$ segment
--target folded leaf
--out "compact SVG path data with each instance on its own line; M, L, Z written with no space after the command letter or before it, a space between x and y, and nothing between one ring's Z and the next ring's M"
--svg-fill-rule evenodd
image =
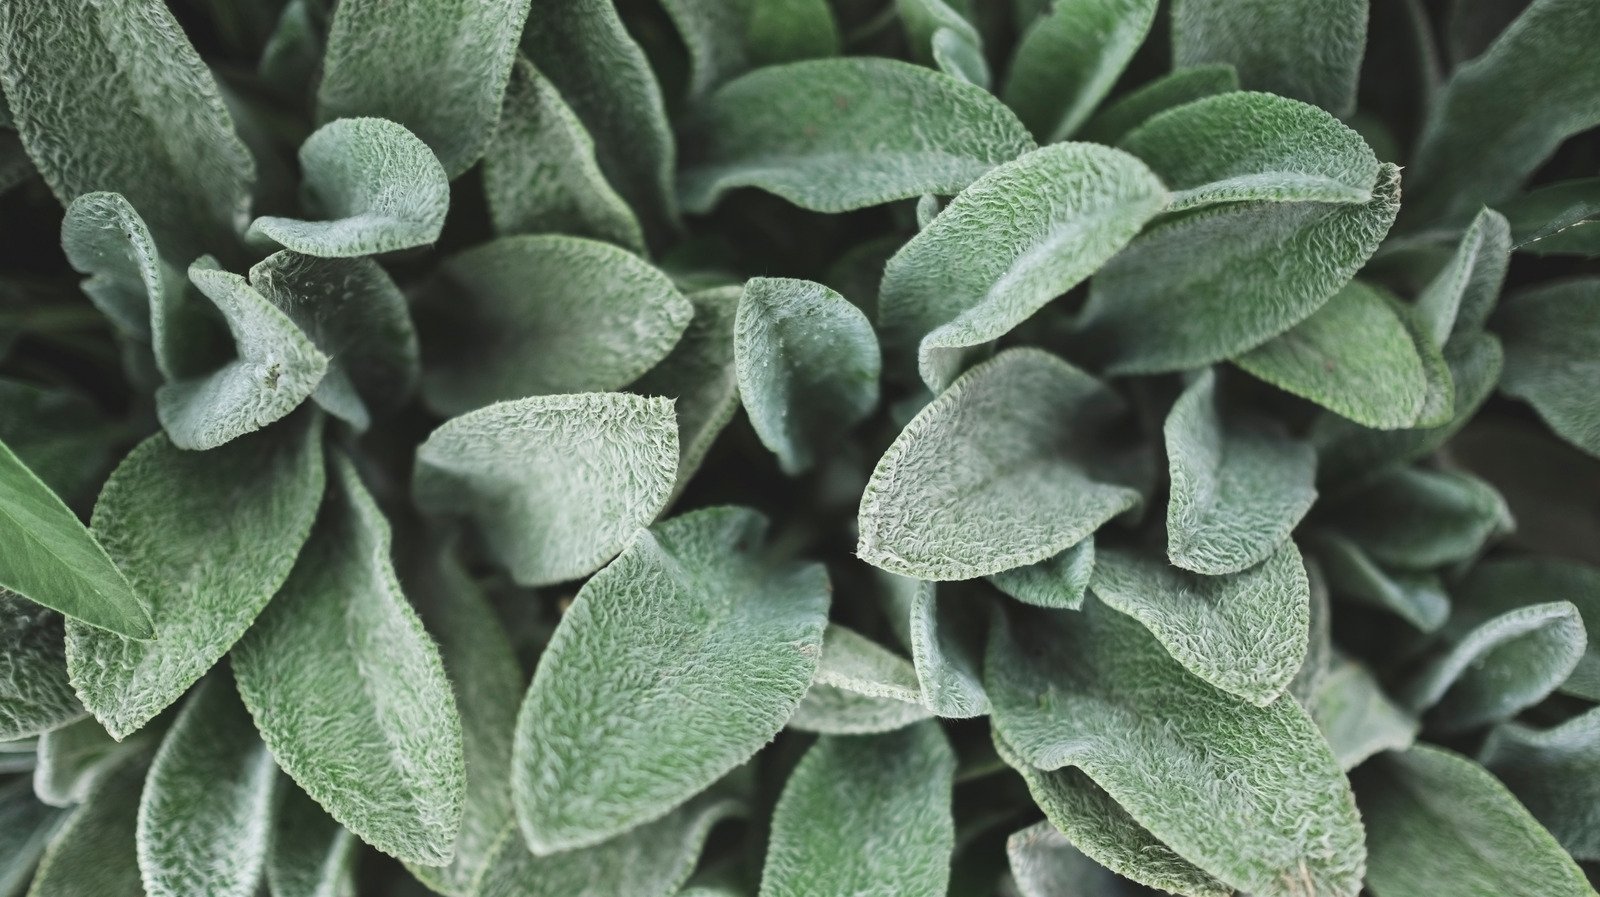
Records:
M146 764L131 762L97 783L85 802L56 831L41 859L28 894L32 897L145 897L135 850L135 828Z
M554 235L504 237L457 254L442 264L429 292L428 317L424 319L426 371L422 387L429 404L446 414L457 414L497 401L527 396L620 389L644 373L668 355L691 319L694 309L662 271L620 248L588 239Z
M1505 303L1494 321L1505 347L1505 369L1500 389L1507 394L1528 402L1559 436L1592 455L1600 457L1600 404L1595 401L1594 384L1600 381L1600 279L1590 278L1557 282L1515 295Z
M1110 369L1123 375L1187 369L1236 356L1284 332L1320 309L1364 264L1388 230L1398 208L1399 170L1390 164L1381 170L1370 201L1363 204L1295 203L1242 203L1205 209L1150 229L1097 273L1081 320L1086 340L1105 344L1114 360Z
M743 288L736 285L703 290L686 295L694 309L693 317L672 351L633 385L632 390L644 395L656 395L675 400L680 452L675 493L679 493L698 469L708 450L740 406L735 364L734 325Z
M907 37L913 59L924 64L934 64L944 73L984 88L990 87L990 71L984 53L982 35L962 11L944 0L896 0L895 6Z
M832 450L877 405L881 363L876 335L863 313L842 296L822 284L787 278L754 278L746 282L736 313L734 356L740 395L753 428L766 446L777 455L783 472L796 476Z
M1391 753L1364 768L1357 782L1362 814L1371 833L1367 885L1376 897L1410 897L1437 893L1441 883L1448 882L1451 892L1466 897L1585 897L1594 893L1576 863L1495 778L1472 761L1442 748L1420 744L1400 753Z
M332 14L317 97L320 120L368 116L399 122L429 145L451 178L462 173L482 156L498 120L512 61L528 15L529 0L502 0L490 4L468 0L419 0L397 3L386 0L342 0Z
M1073 135L1111 89L1152 27L1158 3L1154 0L1093 0L1053 5L1033 22L1018 42L1001 96L1042 143L1056 142Z
M443 167L426 144L400 124L377 118L348 118L325 124L310 136L300 148L299 159L303 177L302 197L317 220L269 216L257 218L250 226L250 237L265 237L293 251L320 257L344 257L370 255L433 244L439 236L450 200L448 179Z
M67 630L68 669L79 697L106 729L120 739L135 731L178 698L236 642L283 583L308 537L324 487L320 421L303 415L289 423L205 453L183 452L159 433L135 448L110 477L94 509L93 529L138 592L149 597L156 634L154 641L138 642L68 621Z
M1364 54L1368 15L1366 0L1334 0L1327 2L1300 0L1176 0L1171 13L1174 68L1210 63L1233 64L1245 89L1267 91L1318 105L1337 115L1348 115L1355 105L1357 81Z
M99 781L126 763L144 754L150 740L142 735L118 743L93 719L82 719L43 734L38 738L37 761L33 776L34 791L39 800L48 805L63 808L81 804Z
M266 876L271 897L349 897L355 893L354 866L359 842L292 782L282 782L282 793L268 850Z
M1238 573L1258 564L1278 551L1315 501L1315 453L1310 446L1287 435L1275 422L1260 418L1223 417L1217 402L1214 373L1207 369L1187 388L1166 418L1164 433L1171 483L1167 511L1167 556L1175 566L1206 575Z
M1357 543L1334 533L1323 532L1315 534L1310 544L1327 575L1335 593L1392 612L1423 632L1432 632L1443 624L1450 612L1450 602L1438 577L1428 572L1384 570Z
M1522 557L1495 560L1475 566L1459 587L1457 594L1465 613L1481 619L1535 602L1550 601L1568 602L1577 609L1589 638L1579 662L1559 688L1562 692L1593 701L1600 701L1600 571L1590 566L1548 557Z
M1536 729L1516 723L1503 724L1491 731L1479 755L1481 761L1551 833L1576 860L1600 860L1600 830L1593 825L1594 808L1600 805L1600 722L1600 709L1592 709L1548 729Z
M911 64L883 58L849 58L798 62L756 70L717 90L698 107L684 125L684 161L678 188L687 211L708 212L728 189L755 186L813 211L840 212L928 194L954 195L990 169L1033 148L1033 142L1011 112L981 88Z
M1399 708L1385 695L1377 681L1365 667L1351 660L1341 659L1321 678L1305 707L1327 740L1342 769L1349 771L1379 752L1406 750L1414 742L1419 727L1417 721Z
M1095 565L1095 548L1092 536L1086 536L1082 541L1052 557L1040 562L991 575L988 580L1003 592L1016 600L1042 608L1078 609L1081 605Z
M986 715L990 710L981 675L983 631L980 608L968 601L937 601L935 584L884 573L880 578L883 583L889 612L897 632L910 649L922 705L938 716L948 718L968 718Z
M779 731L809 685L817 665L828 598L827 575L820 565L769 566L758 554L766 524L758 514L739 508L714 508L675 518L640 534L628 549L582 588L547 646L519 714L512 772L513 798L524 838L537 854L589 846L658 818L746 760Z
M1468 560L1484 549L1489 539L1512 530L1513 522L1504 500L1488 483L1468 474L1419 468L1403 468L1377 477L1367 484L1328 503L1325 519L1375 561L1402 570L1429 570Z
M265 862L278 780L277 768L227 677L213 677L200 684L183 707L151 765L140 800L136 836L138 864L148 893L154 897L253 897Z
M401 591L391 561L389 525L348 460L331 453L328 494L306 547L277 597L233 651L233 665L243 699L279 765L328 812L367 843L404 861L440 866L451 859L462 818L465 781L461 721L437 649Z
M1506 218L1494 210L1484 209L1476 217L1463 235L1455 252L1445 266L1417 297L1417 314L1435 346L1445 346L1453 334L1466 334L1482 330L1496 302L1506 273L1510 250L1509 226Z
M890 733L865 737L826 737L817 741L790 776L773 814L771 839L762 875L760 897L847 897L869 893L891 882L896 894L943 894L948 884L955 836L950 802L957 759L940 729L932 723L923 723Z
M879 300L879 315L888 345L905 349L921 340L916 359L924 381L937 393L961 372L964 350L1003 336L1061 294L1080 283L1127 244L1142 226L1164 206L1168 195L1160 182L1136 159L1117 150L1088 144L1065 144L1037 150L992 171L961 192L937 218L890 259L885 270Z
M1006 848L1010 869L1020 897L1076 897L1080 895L1120 895L1124 893L1122 879L1078 850L1048 822L1043 821L1016 832L1007 839Z
M33 875L35 865L63 821L63 814L36 800L26 778L17 778L0 789L0 893L12 897L21 893Z
M786 724L787 728L832 735L863 735L893 731L931 717L931 710L925 705L919 674L911 662L842 626L830 623L825 631L822 651L814 680Z
M1081 139L1109 145L1117 143L1127 134L1159 113L1211 96L1239 89L1238 75L1229 64L1208 64L1187 68L1181 68L1147 83L1101 108L1081 129Z
M82 717L85 711L74 694L67 676L63 637L64 629L62 616L0 587L0 656L4 657L9 675L0 678L0 740L28 738L53 730Z
M1121 401L1096 380L1045 352L1014 348L968 372L915 416L880 460L860 502L858 557L899 575L937 581L980 577L1043 561L1082 541L1103 523L1139 502L1138 492L1096 479L1092 443L1121 409Z

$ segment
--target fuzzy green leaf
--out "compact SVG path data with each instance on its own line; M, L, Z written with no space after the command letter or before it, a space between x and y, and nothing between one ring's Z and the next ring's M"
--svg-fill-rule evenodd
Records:
M136 590L149 597L157 638L145 643L67 622L67 659L72 682L84 704L115 737L128 736L173 702L237 641L285 580L310 531L324 487L320 423L302 418L206 453L181 452L164 436L156 435L135 448L109 478L92 515L94 530Z
M1509 261L1510 247L1509 225L1506 218L1493 210L1485 209L1479 213L1463 235L1455 252L1445 266L1419 295L1416 304L1417 314L1435 346L1445 346L1453 334L1463 334L1482 330L1497 300Z
M990 705L982 681L982 629L979 609L971 603L953 600L937 601L935 584L881 573L890 612L895 615L896 631L909 646L923 705L938 716L946 718L968 718L987 715ZM906 620L903 626L898 623L899 618Z
M1482 762L1551 833L1574 858L1591 861L1600 859L1600 831L1593 823L1594 810L1600 803L1600 708L1593 708L1559 725L1541 730L1510 722L1492 729L1479 755Z
M1120 895L1124 893L1122 880L1108 869L1092 860L1077 849L1046 820L1014 833L1007 839L1006 849L1011 872L1021 897L1079 897L1083 895Z
M130 763L96 783L85 802L72 813L52 838L41 859L28 895L34 897L145 897L135 847L136 820L145 769L144 763Z
M1239 90L1238 75L1230 64L1210 64L1177 70L1149 82L1104 106L1081 128L1081 139L1110 145L1118 142L1127 134L1159 113L1214 95Z
M1475 617L1483 618L1537 601L1565 601L1576 607L1589 638L1581 658L1560 687L1562 692L1593 701L1600 701L1600 570L1587 565L1545 557L1522 557L1496 560L1476 566L1460 585L1457 594L1463 608Z
M813 466L820 455L826 455L877 405L881 361L876 337L864 314L841 295L821 284L788 278L753 278L746 283L737 310L734 341L735 366L741 399L755 432L777 457L784 472L794 476Z
M1233 64L1245 89L1264 90L1317 105L1343 117L1355 106L1357 82L1364 54L1368 14L1366 0L1176 0L1171 13L1174 68L1211 63Z
M1156 0L1093 0L1056 4L1033 22L1018 42L1001 97L1043 144L1059 141L1072 135L1107 95L1151 28L1158 7Z
M848 897L871 893L891 883L895 894L943 894L948 884L954 839L951 799L956 758L939 727L928 722L889 733L863 737L826 737L816 742L790 776L773 814L771 841L762 875L760 897Z
M532 398L496 404L445 422L418 448L413 489L419 507L436 514L473 519L492 552L524 586L552 584L592 574L625 547L662 511L672 489L678 465L677 426L670 401L607 392Z
M1511 531L1513 524L1504 499L1487 483L1468 474L1419 468L1404 468L1381 476L1325 505L1325 519L1373 560L1391 567L1406 570L1427 570L1467 561L1483 549L1490 538Z
M1342 659L1335 662L1321 678L1305 706L1330 745L1342 769L1350 771L1378 752L1407 749L1413 742L1419 729L1417 721L1400 709L1385 695L1376 679L1365 667L1351 660Z
M982 35L961 11L944 0L896 0L895 6L909 42L913 59L924 64L933 64L946 73L980 87L988 88L990 81L989 67L984 55Z
M268 849L266 877L271 897L351 897L355 894L354 869L358 840L336 822L313 800L291 782L282 782L281 796Z
M336 120L319 128L300 146L299 159L304 179L302 194L310 212L319 217L312 220L274 216L258 217L250 226L251 237L265 237L293 251L320 257L347 257L377 254L433 244L441 232L450 198L448 179L439 161L425 143L401 125L377 117Z
M766 521L752 511L720 507L672 519L640 534L629 548L583 587L547 647L518 717L512 785L517 815L527 844L540 854L590 845L657 818L750 757L782 727L810 683L817 665L828 598L827 575L820 565L769 566L758 556Z
M83 802L97 783L121 766L144 752L148 739L141 735L118 744L94 719L82 719L46 733L38 738L37 761L33 777L34 790L39 800L54 807L71 807Z
M1095 548L1092 536L1087 536L1080 542L1044 561L991 575L989 581L1012 598L1038 607L1060 609L1078 609L1081 605L1095 565Z
M60 727L82 717L85 711L74 694L67 676L64 643L64 625L61 615L0 588L0 657L4 657L4 676L0 676L0 740L12 740L36 736Z
M696 99L713 87L753 67L838 55L840 38L832 10L824 0L663 0L662 4L684 42L689 55L689 95Z
M678 186L686 210L708 212L728 189L755 186L813 211L840 212L928 194L954 195L990 169L1034 148L1024 128L1006 108L981 88L905 62L880 58L850 58L799 62L757 70L726 85L707 98L684 125L685 159Z
M932 714L924 704L919 674L910 661L845 627L830 623L825 632L822 652L812 685L787 723L789 728L834 735L855 735L888 732L928 718Z
M1389 571L1382 568L1356 543L1336 533L1318 533L1311 543L1335 592L1361 602L1390 611L1423 632L1432 632L1443 624L1450 611L1449 600L1437 576L1427 572Z
M1168 199L1164 187L1138 160L1117 150L1088 144L1065 144L1043 148L993 170L968 187L925 229L901 248L887 264L880 292L879 315L888 345L901 349L920 342L916 358L924 381L937 393L960 374L965 351L1003 336L1061 294L1080 283L1127 244Z
M894 731L932 717L931 711L919 702L865 694L840 687L816 683L807 692L785 725L790 729L827 735L869 735Z
M644 395L656 395L675 400L680 454L675 492L681 492L724 427L729 423L740 404L735 362L734 325L743 287L727 286L687 294L695 312L682 336L669 354L632 386L632 390Z
M335 818L368 843L402 860L429 865L449 862L461 823L465 778L460 718L436 647L400 589L390 559L390 527L349 461L336 454L329 456L329 492L304 551L278 595L232 653L239 690L279 765Z
M1559 436L1588 453L1600 458L1600 406L1593 389L1600 380L1600 277L1557 282L1515 295L1506 302L1494 320L1505 346L1505 367L1500 389L1507 394L1528 402Z

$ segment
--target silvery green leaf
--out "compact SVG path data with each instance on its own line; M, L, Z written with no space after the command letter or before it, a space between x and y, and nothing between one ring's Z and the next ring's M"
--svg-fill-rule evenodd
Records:
M138 642L68 621L66 635L68 669L79 698L114 737L123 738L142 727L198 680L242 635L286 578L311 529L324 488L320 420L304 415L288 423L204 453L180 451L160 433L137 446L111 475L94 509L93 529L136 590L150 599L156 639Z
M1577 865L1500 782L1473 761L1442 748L1419 744L1405 751L1387 754L1364 768L1357 781L1362 814L1370 833L1367 885L1376 897L1417 897L1436 893L1447 882L1451 893L1465 897L1591 897L1594 893Z
M931 44L934 63L941 71L979 86L988 87L990 79L987 62L981 45L972 41L966 30L954 27L939 27L932 35Z
M462 818L465 782L461 721L437 649L401 591L391 561L390 526L347 459L333 453L329 458L329 489L310 539L280 593L231 653L240 693L279 766L341 823L372 846L408 862L439 866L451 860Z
M7 548L0 556L0 592L8 591L95 627L132 638L149 639L155 634L147 604L103 546L64 502L27 467L5 443L0 441L0 540Z
M880 577L889 613L896 632L909 647L923 705L937 716L948 718L968 718L987 715L989 702L982 683L983 628L980 607L970 602L955 600L937 601L936 584L883 573Z
M1432 106L1409 167L1418 174L1407 193L1408 217L1420 222L1464 220L1481 206L1509 195L1568 137L1600 123L1600 72L1587 37L1600 29L1600 8L1586 0L1536 0L1480 55L1457 68Z
M36 800L27 778L18 778L0 788L0 897L17 897L29 883L39 858L63 821L61 813Z
M1527 401L1547 424L1566 441L1594 456L1600 457L1600 403L1595 400L1594 385L1600 381L1600 278L1583 278L1550 283L1509 298L1494 319L1505 348L1505 370L1500 386L1503 393Z
M303 177L302 198L314 220L274 216L259 217L250 226L250 237L264 237L296 252L321 257L347 257L377 254L433 244L440 234L450 199L448 179L442 165L423 141L399 124L379 118L338 119L319 128L300 146L299 161Z
M1122 879L1081 852L1046 820L1013 833L1007 840L1006 848L1010 869L1021 897L1107 897L1124 894Z
M270 897L353 897L356 893L354 874L356 853L359 843L353 835L335 821L313 800L290 781L281 784L281 794L268 849L265 872Z
M500 403L454 418L437 428L417 450L413 489L418 506L434 514L466 517L476 524L488 546L521 585L548 585L585 576L597 570L632 541L640 528L648 526L664 507L672 489L678 466L677 426L671 400L612 393L536 397Z
M1070 138L1109 92L1151 29L1158 6L1156 0L1090 0L1055 4L1035 20L1021 36L1012 59L1009 74L1000 95L1043 144Z
M213 268L207 258L190 265L189 278L221 313L235 344L236 357L213 371L165 383L156 392L157 415L173 444L182 450L209 450L259 430L289 415L318 388L328 369L329 359L291 318L237 274Z
M1565 601L1576 607L1587 633L1592 634L1577 665L1559 687L1560 691L1592 701L1600 701L1600 571L1591 566L1549 557L1522 557L1495 560L1475 566L1458 588L1457 594L1464 609L1474 617L1482 618L1522 606L1534 601Z
M988 576L990 582L1003 592L1016 600L1042 608L1078 609L1081 605L1095 565L1095 548L1092 535L1056 555L1043 561Z
M1176 0L1171 11L1174 68L1210 63L1229 63L1237 70L1241 84L1248 90L1263 90L1322 106L1337 115L1348 115L1355 105L1357 82L1365 48L1368 12L1365 0Z
M1144 885L1188 897L1229 897L1233 890L1182 857L1144 828L1115 800L1082 771L1071 766L1047 772L1025 762L996 731L993 739L1000 757L1022 777L1035 803L1045 815L1048 823L1088 857L1113 872Z
M482 156L496 126L512 62L528 16L529 0L501 0L493 3L427 0L396 3L385 0L342 0L333 11L317 97L319 120L370 116L400 123L428 144L451 177L461 174Z
M63 206L84 193L115 190L140 210L159 243L180 259L188 259L208 249L227 245L247 215L254 168L208 69L165 4L156 0L124 0L114 3L39 3L34 0L6 0L0 4L0 79L24 147Z
M1204 209L1149 229L1096 274L1082 319L1085 340L1101 343L1114 360L1109 370L1118 373L1150 373L1195 367L1236 356L1288 330L1320 309L1368 259L1392 223L1398 204L1398 169L1391 165L1382 168L1370 202L1359 204L1247 202Z
M1274 420L1222 414L1217 398L1214 372L1208 369L1200 374L1175 403L1163 427L1171 483L1167 511L1167 556L1176 567L1207 575L1234 574L1256 565L1278 551L1315 501L1315 452L1310 446L1289 436Z
M278 780L277 768L227 677L210 677L195 689L164 739L147 775L138 811L136 840L138 864L150 897L252 897L256 892L265 860Z
M531 852L514 825L503 827L482 877L475 883L475 897L671 897L692 874L709 834L720 821L745 813L742 802L714 787L657 820L631 829L595 845L542 856Z
M1538 255L1547 254L1547 246L1560 254L1566 238L1582 234L1593 235L1595 227L1595 219L1600 217L1600 178L1579 178L1551 183L1498 203L1498 207L1508 221L1512 248Z
M1509 224L1504 216L1492 210L1483 209L1462 236L1457 248L1446 265L1424 289L1417 299L1417 315L1435 346L1444 346L1453 334L1481 331L1494 307L1506 273L1510 250Z
M895 7L907 37L913 59L924 64L932 63L948 74L984 88L989 88L990 74L984 54L982 35L967 17L945 0L896 0Z
M700 97L713 87L753 67L839 54L841 37L832 11L825 0L665 0L661 3L683 41L689 56L689 93L691 100Z
M1414 427L1425 412L1430 388L1429 370L1445 366L1440 350L1423 332L1415 314L1382 289L1354 279L1327 300L1322 307L1288 331L1231 360L1256 378L1313 402L1363 426L1383 430Z
M1159 113L1122 138L1119 145L1145 162L1174 192L1172 210L1236 201L1368 203L1380 173L1379 161L1360 135L1320 108L1273 94L1236 91L1209 97Z
M678 217L671 181L677 158L673 132L668 122L661 89L645 55L621 21L613 0L542 0L531 13L521 46L531 61L556 87L593 139L600 170L639 217L647 234L656 239L676 229Z
M0 377L0 438L45 485L68 500L87 494L101 483L111 455L110 434L116 427L86 394L72 388L51 387Z
M1094 600L1087 599L1081 612L1047 611L1015 606L992 627L986 670L997 732L1026 763L1046 771L1076 766L1126 809L1131 818L1182 857L1231 886L1258 895L1334 894L1352 896L1358 891L1365 854L1361 824L1345 778L1309 716L1289 697L1261 708L1213 688L1183 670L1141 625Z
M1310 598L1309 605L1308 643L1305 659L1287 691L1305 706L1328 673L1334 658L1331 636L1331 601L1326 577L1314 557L1303 557L1309 585Z
M1407 684L1401 700L1412 713L1426 712L1429 726L1443 732L1455 732L1505 720L1543 699L1566 679L1583 655L1587 644L1584 626L1575 606L1563 600L1521 606L1493 617L1458 635Z
M54 807L71 807L83 802L98 781L144 751L146 739L140 736L118 743L93 719L82 719L43 734L38 740L37 761L33 775L34 792L40 801Z
M0 740L12 740L35 736L58 728L82 717L85 711L74 694L67 676L64 643L64 625L61 615L0 587Z
M786 724L788 729L830 735L867 735L894 731L930 718L933 713L920 702L864 694L835 686L815 683L805 694Z
M1121 399L1093 378L1041 350L1011 349L966 373L915 416L879 461L860 503L857 555L867 562L899 575L937 581L980 577L1043 561L1082 541L1102 524L1140 501L1135 490L1101 481L1086 458L1095 439L1121 411Z
M1558 725L1547 729L1536 729L1515 722L1503 724L1490 731L1478 758L1551 833L1576 860L1600 860L1600 829L1593 824L1594 809L1600 801L1600 708L1593 708Z
M750 510L716 507L674 518L638 535L624 553L584 585L547 646L518 717L511 785L518 818L526 843L540 855L593 845L668 812L750 757L783 727L816 672L829 591L825 570L818 564L772 566L759 556L766 520Z
M1081 139L1110 145L1119 142L1123 136L1161 112L1204 98L1239 89L1238 75L1229 64L1207 64L1188 68L1181 68L1149 82L1106 105L1084 124L1080 134Z
M1481 552L1490 538L1510 532L1514 524L1505 501L1489 483L1465 473L1410 467L1382 474L1357 489L1338 496L1324 508L1326 522L1359 547L1370 558L1389 567L1405 570L1432 570L1467 560Z
M850 58L806 61L762 68L718 88L684 122L684 161L678 188L686 210L708 212L726 191L738 187L758 187L812 211L841 212L929 194L954 195L990 169L1034 148L1024 128L1006 108L981 88L925 68L886 58Z
M929 721L892 732L873 736L830 736L819 739L791 774L774 811L771 838L762 875L760 897L850 897L879 891L891 883L895 894L943 894L948 884L955 836L951 804L956 758L940 728Z
M1315 535L1311 544L1336 593L1394 613L1423 632L1431 632L1442 626L1450 611L1449 600L1438 577L1428 572L1384 570L1359 545L1335 533L1323 532Z
M644 237L637 217L607 181L599 166L594 140L551 82L524 58L518 58L513 68L497 130L484 155L483 174L486 201L497 234L556 232L605 240L634 251L644 250Z
M765 277L747 280L737 308L734 341L734 361L740 396L751 424L762 441L776 456L784 473L795 476L813 466L819 456L831 452L877 404L881 362L876 335L862 311L827 286L804 280Z
M96 782L86 799L56 831L42 857L27 895L32 897L145 897L135 850L136 819L145 772L145 763L126 763L115 772Z
M1406 750L1414 741L1419 727L1417 721L1398 707L1385 695L1376 679L1362 664L1342 658L1335 661L1320 679L1305 706L1329 744L1342 769L1349 771L1379 752Z
M830 623L825 633L821 657L812 685L786 724L788 728L834 735L860 735L892 731L929 718L933 714L924 702L918 673L911 662L842 626Z
M666 357L631 386L633 391L646 395L656 395L675 400L680 454L675 490L678 494L698 469L708 450L740 406L735 364L734 325L743 288L737 285L707 289L686 295L695 311L681 338Z
M1045 147L987 173L959 194L939 216L888 260L880 290L879 315L887 344L902 349L918 343L917 362L924 381L937 393L960 374L966 350L1003 336L1061 294L1081 282L1125 246L1168 199L1164 186L1137 160L1119 150L1088 144L1075 143Z
M424 394L431 407L455 415L497 401L534 395L615 390L630 383L668 355L693 316L693 308L664 272L621 248L594 240L558 235L504 236L446 259L430 287L424 320Z

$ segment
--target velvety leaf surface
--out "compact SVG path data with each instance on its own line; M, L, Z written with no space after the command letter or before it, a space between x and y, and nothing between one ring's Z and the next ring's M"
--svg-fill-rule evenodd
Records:
M150 642L135 641L68 621L66 635L68 669L79 697L105 728L120 739L137 730L175 700L237 641L286 579L310 531L324 487L320 422L306 416L204 453L181 451L159 433L137 446L111 476L96 503L93 529L136 590L148 598L157 636Z
M1504 499L1486 482L1468 474L1408 467L1377 477L1368 484L1327 504L1328 520L1369 557L1387 566L1405 570L1428 570L1468 560L1484 548L1490 538L1509 532L1514 525Z
M881 577L886 583L891 611L905 617L903 639L909 646L923 705L938 716L946 718L968 718L987 715L990 706L982 681L982 632L980 610L968 602L937 600L936 585L885 573Z
M354 863L359 842L291 781L283 781L267 858L265 875L271 897L351 897L355 894Z
M989 88L991 77L983 46L983 36L963 11L966 5L957 0L957 7L942 0L896 0L895 6L908 40L912 57L915 61L933 65L952 76L984 88Z
M1263 90L1322 106L1337 115L1346 115L1354 108L1357 83L1365 48L1368 13L1366 0L1176 0L1171 11L1174 68L1210 63L1226 63L1234 66L1245 89Z
M1119 877L1072 846L1071 842L1046 820L1016 832L1007 839L1006 848L1010 869L1020 897L1076 897L1080 895L1114 895L1122 893L1122 883Z
M1592 701L1600 701L1600 571L1591 566L1549 557L1521 557L1494 560L1475 567L1456 590L1460 603L1472 616L1487 617L1537 601L1563 601L1572 604L1578 611L1588 638L1581 658L1560 687L1563 692Z
M886 698L908 703L920 703L921 692L916 670L911 662L841 624L830 623L825 630L822 651L813 683L830 686L869 697Z
M1334 533L1318 533L1311 543L1335 591L1344 596L1392 612L1423 632L1435 631L1444 623L1450 611L1449 600L1438 577L1430 572L1384 570L1355 542Z
M1592 455L1600 457L1600 405L1594 393L1594 384L1600 381L1600 279L1582 279L1559 282L1512 296L1494 320L1505 347L1505 367L1500 389L1507 394L1525 401L1564 439Z
M839 212L927 194L954 195L990 169L1033 148L1033 142L1011 112L982 89L944 74L882 57L806 61L764 68L732 81L707 98L684 125L684 165L678 187L686 210L708 212L726 190L755 186L813 211Z
M1036 19L1019 40L1001 96L1042 143L1056 142L1072 135L1111 89L1148 32L1156 16L1157 0L1092 0L1052 6Z
M1600 724L1600 709L1591 709L1556 726L1541 729L1511 722L1492 729L1478 756L1486 768L1496 776L1575 859L1592 861L1600 858L1600 830L1595 823L1596 808L1600 805Z
M919 701L863 693L818 682L812 685L798 705L786 724L786 728L825 735L844 736L868 735L891 732L930 718L934 714Z
M119 744L93 719L81 719L41 735L38 740L37 759L33 777L34 792L41 802L54 807L70 807L83 803L97 783L107 775L147 750L149 739L141 734Z
M31 897L145 897L135 850L136 818L145 771L144 763L129 763L96 784L86 800L55 833L41 859L28 893Z
M742 508L714 508L675 518L638 535L625 552L582 587L547 647L518 717L512 777L514 803L526 843L540 854L592 845L664 814L751 756L780 730L812 680L819 656L828 597L827 575L820 565L769 565L758 554L766 524L762 517Z
M1481 331L1494 307L1506 273L1511 247L1508 222L1504 216L1492 210L1483 209L1462 236L1452 257L1416 299L1417 315L1435 346L1444 346L1452 335Z
M1350 771L1374 755L1384 751L1402 751L1411 746L1418 732L1418 722L1398 707L1385 695L1377 681L1367 669L1354 661L1339 659L1322 678L1305 706L1332 749L1342 769Z
M413 488L418 505L431 513L469 518L476 523L489 547L517 581L525 585L553 584L591 574L624 548L662 511L672 488L678 465L677 427L670 401L607 392L532 398L500 403L455 418L436 429L418 449Z
M39 735L82 717L85 711L74 694L67 676L64 643L64 625L61 615L6 590L0 588L0 740L20 739Z
M1092 536L1087 536L1080 542L1044 561L994 574L989 577L990 582L1012 598L1038 607L1060 609L1078 609L1081 605L1095 565L1095 548Z
M431 866L450 861L462 818L465 781L461 721L437 649L400 589L392 563L389 525L348 460L334 453L329 459L329 492L307 545L281 592L232 653L240 692L280 767L339 821L372 846L403 860Z
M693 307L693 315L681 338L665 358L632 385L632 390L644 395L656 395L675 400L680 452L675 492L680 492L698 468L712 444L740 406L735 360L734 327L743 287L731 286L703 290L686 295Z
M1231 65L1221 63L1182 68L1155 79L1105 105L1086 122L1081 131L1081 139L1104 144L1115 144L1124 136L1159 113L1211 96L1239 89L1238 75Z

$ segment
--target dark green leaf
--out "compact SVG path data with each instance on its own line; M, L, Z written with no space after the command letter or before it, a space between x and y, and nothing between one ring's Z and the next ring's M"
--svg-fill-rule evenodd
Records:
M1355 542L1333 533L1318 533L1310 543L1322 565L1334 590L1338 594L1392 612L1423 632L1432 632L1442 626L1450 611L1449 600L1438 577L1428 572L1384 570Z
M74 811L56 832L45 851L28 894L32 897L145 897L135 850L136 820L145 770L144 763L128 763L96 784L84 803Z
M1507 723L1492 730L1479 755L1483 763L1551 833L1574 858L1591 861L1600 859L1600 831L1593 823L1594 808L1600 805L1600 708L1595 708L1548 729L1536 729L1517 723Z
M1528 402L1555 432L1580 449L1600 458L1600 402L1596 402L1595 384L1600 381L1600 277L1555 282L1511 297L1494 320L1505 347L1505 367L1500 389L1507 394Z
M1429 570L1468 560L1482 550L1490 538L1510 532L1514 524L1504 500L1488 483L1464 473L1416 468L1405 468L1378 476L1360 488L1341 496L1326 506L1327 521L1375 561L1401 570Z
M1210 63L1233 64L1245 89L1268 91L1324 107L1336 115L1348 115L1355 105L1357 81L1365 50L1368 0L1175 0L1172 11L1174 68Z
M1019 40L1001 96L1042 143L1056 142L1071 136L1107 95L1149 31L1158 7L1156 0L1089 0L1085 2L1057 3L1036 19Z
M1104 144L1115 144L1125 135L1159 113L1207 97L1239 89L1238 75L1230 64L1209 64L1179 69L1145 84L1103 107L1081 129L1081 139Z

